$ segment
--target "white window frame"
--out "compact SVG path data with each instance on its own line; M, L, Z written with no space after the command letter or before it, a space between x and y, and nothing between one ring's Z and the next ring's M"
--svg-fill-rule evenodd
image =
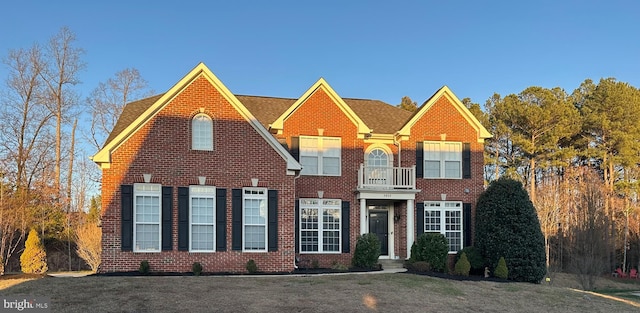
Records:
M133 202L133 252L152 253L161 252L162 240L162 187L160 184L134 183ZM158 202L157 213L158 218L157 222L138 221L138 197L156 197ZM158 225L158 232L157 236L158 240L158 244L157 249L141 249L139 248L137 232L139 225Z
M341 148L341 137L308 136L299 136L299 155L300 161L303 166L303 168L300 175L317 176L341 176L342 161ZM335 158L338 158L338 173L325 173L325 159L330 158ZM305 167L303 163L303 158L315 158L317 161L317 171L314 172L310 172L309 167ZM316 145L310 146L304 143L308 140L316 140Z
M189 252L215 252L216 248L216 242L215 238L216 234L216 188L212 186L191 185L193 186L189 186ZM194 222L193 213L193 198L202 199L211 199L213 204L212 211L212 220L210 223L198 222ZM211 237L212 245L212 249L197 249L193 248L193 238L194 240L193 229L194 224L196 226L212 226L212 232Z
M199 113L193 117L191 122L192 142L192 150L213 151L213 121L211 117L203 113Z
M426 179L462 179L462 142L440 141L423 141L423 177ZM457 167L459 175L455 177L447 177L446 165L451 162L458 162L458 167ZM427 170L428 169L427 162L439 162L439 176L429 176ZM430 147L435 147L435 150L431 150Z
M301 254L338 254L342 253L342 222L342 203L340 199L328 199L306 198L301 198L299 201L299 208L300 212L299 221L299 233L297 234L300 238L299 243L299 250ZM338 226L337 230L338 232L338 247L337 251L325 251L324 246L324 231L336 231L336 229L325 229L324 214L326 210L337 210ZM303 231L313 232L317 232L318 242L317 240L318 250L316 251L304 251L303 248L304 247L302 235ZM304 228L306 223L303 223L303 210L317 210L317 227L308 229Z
M424 201L424 220L422 221L424 233L439 233L445 236L450 254L454 254L459 251L450 249L453 245L458 245L461 250L464 244L464 227L463 204L459 201ZM451 241L458 238L455 238L448 237L448 233L457 233L459 236L459 243L456 244ZM459 223L451 223L452 219L458 219ZM438 213L437 216L431 216L431 212Z
M242 202L242 248L243 252L267 252L268 246L268 192L267 188L243 188L242 195L243 193ZM250 249L246 247L247 238L246 234L246 230L247 226L260 226L264 227L264 249ZM258 224L257 223L251 224L247 223L246 200L261 200L262 202L260 208L262 210L264 210L264 214L260 214L264 216L264 223Z

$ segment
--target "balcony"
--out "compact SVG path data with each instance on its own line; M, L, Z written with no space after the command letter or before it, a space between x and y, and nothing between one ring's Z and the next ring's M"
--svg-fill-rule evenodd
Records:
M380 190L409 189L416 189L415 181L415 166L409 167L371 167L360 164L358 175L358 189Z

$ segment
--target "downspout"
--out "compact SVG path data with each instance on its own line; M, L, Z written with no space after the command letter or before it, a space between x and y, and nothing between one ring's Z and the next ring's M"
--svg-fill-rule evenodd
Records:
M398 139L397 141L397 134L398 133L394 134L393 140L394 146L395 144L398 148L398 167L402 167L401 162L401 143Z
M300 177L301 173L301 169L293 179L294 186L293 191L294 189L294 201L296 201L296 195L295 197L296 189L296 180ZM298 264L298 258L295 253L295 249L298 247L294 247L294 257L293 264L294 270L298 269L297 262ZM294 232L295 230L295 225L297 221L294 218ZM295 236L299 236L299 234L297 233L293 235ZM295 207L295 202L294 204L294 209ZM295 244L295 239L294 242Z

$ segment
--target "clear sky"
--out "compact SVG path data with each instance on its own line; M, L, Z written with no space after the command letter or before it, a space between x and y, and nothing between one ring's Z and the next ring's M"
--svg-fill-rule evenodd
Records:
M420 105L442 85L448 85L460 99L467 97L482 104L495 92L502 94L518 93L528 86L561 87L570 93L586 78L614 77L640 88L640 1L582 1L565 0L547 1L282 1L275 0L253 1L139 1L133 0L83 1L22 0L4 2L0 11L0 55L5 56L9 49L28 48L35 42L44 43L65 25L77 34L77 46L87 51L83 58L88 68L81 74L83 99L99 84L124 68L137 68L156 93L165 92L200 62L204 62L233 93L297 98L321 76L343 97L378 99L391 104L398 104L402 96L409 96ZM6 66L0 66L0 79L6 79Z

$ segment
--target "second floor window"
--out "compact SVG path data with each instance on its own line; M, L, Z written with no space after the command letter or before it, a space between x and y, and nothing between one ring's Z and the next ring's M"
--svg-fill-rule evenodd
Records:
M204 114L198 114L193 117L191 131L192 129L192 150L198 150L213 151L213 124L212 120L208 115Z
M341 138L337 137L323 137L301 136L300 139L300 162L303 167L301 173L304 175L341 176Z
M462 143L458 142L434 142L426 141L424 144L424 178L445 178L458 179L462 178Z

